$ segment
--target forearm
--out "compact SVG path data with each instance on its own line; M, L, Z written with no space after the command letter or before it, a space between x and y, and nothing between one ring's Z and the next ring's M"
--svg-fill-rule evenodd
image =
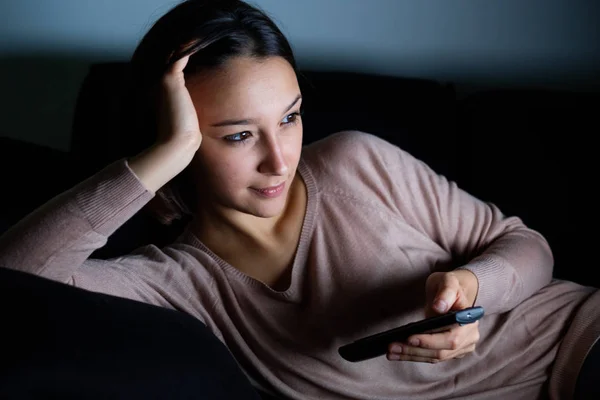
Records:
M74 272L89 256L92 252L105 244L108 237L148 202L152 197L152 193L145 189L125 163L121 161L113 164L43 205L7 231L0 239L0 266L32 273L66 283Z
M129 159L128 164L131 169L146 189L154 193L181 172L190 162L199 147L200 143L197 138L188 139L159 144L153 146L141 153Z

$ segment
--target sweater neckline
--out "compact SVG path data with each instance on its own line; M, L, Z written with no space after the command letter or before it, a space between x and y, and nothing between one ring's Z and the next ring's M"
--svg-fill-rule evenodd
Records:
M287 289L283 291L276 290L261 281L254 278L241 271L225 261L211 250L195 235L188 229L184 236L183 241L207 253L222 269L228 276L241 281L248 285L260 288L273 296L281 298L291 302L300 302L304 277L304 267L306 264L308 253L307 249L311 239L318 206L317 186L313 175L303 158L301 156L298 166L298 171L305 184L307 192L307 203L299 240L293 260L290 283Z

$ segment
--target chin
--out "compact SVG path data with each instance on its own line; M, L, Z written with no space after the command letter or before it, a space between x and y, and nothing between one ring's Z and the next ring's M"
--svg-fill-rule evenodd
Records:
M278 198L268 199L263 199L252 196L248 201L241 211L259 218L272 218L280 216L284 212L286 205L289 192L287 191Z
M277 201L277 204L261 204L254 207L250 213L255 216L261 218L271 218L278 217L284 211L285 207L285 199L281 199L284 201Z

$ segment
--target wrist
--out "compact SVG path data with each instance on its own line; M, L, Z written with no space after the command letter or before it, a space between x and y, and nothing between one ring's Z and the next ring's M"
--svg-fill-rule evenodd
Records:
M193 156L200 146L202 141L202 136L198 134L192 134L188 135L182 135L182 137L172 138L168 140L159 140L149 149L156 149L154 150L163 149L167 152L171 153L175 156L182 156L188 155Z
M130 168L146 189L154 193L167 183L187 167L191 161L198 148L196 144L190 141L184 142L171 142L157 143L143 152L129 159L128 162Z

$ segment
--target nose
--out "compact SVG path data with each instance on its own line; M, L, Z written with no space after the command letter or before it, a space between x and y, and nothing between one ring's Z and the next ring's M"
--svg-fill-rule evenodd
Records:
M259 166L259 172L264 174L281 176L286 175L288 171L288 167L280 141L276 138L270 138L265 140L264 141L264 152L263 157Z

